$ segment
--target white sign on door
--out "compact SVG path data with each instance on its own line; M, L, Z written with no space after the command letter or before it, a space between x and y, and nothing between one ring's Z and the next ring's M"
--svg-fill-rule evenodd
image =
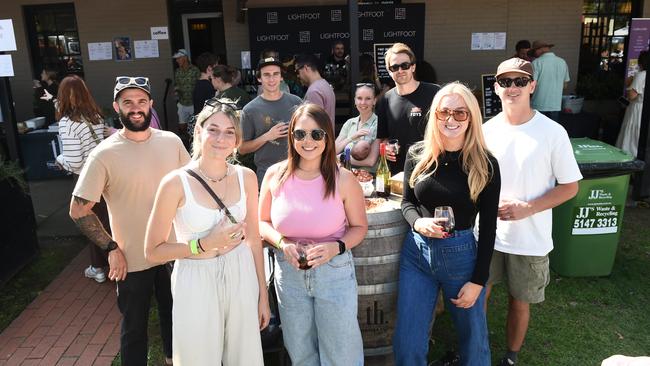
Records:
M11 19L0 19L0 51L15 51L17 50L14 32L13 24Z

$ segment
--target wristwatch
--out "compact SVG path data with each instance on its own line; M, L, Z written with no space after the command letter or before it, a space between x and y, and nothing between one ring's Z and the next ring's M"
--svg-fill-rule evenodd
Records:
M341 240L336 240L339 246L339 251L338 255L345 253L346 249L346 244Z
M114 250L118 248L118 246L116 242L112 240L107 244L105 251L107 254Z

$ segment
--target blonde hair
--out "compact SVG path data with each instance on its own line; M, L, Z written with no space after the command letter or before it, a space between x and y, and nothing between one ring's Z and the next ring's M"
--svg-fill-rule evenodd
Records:
M385 65L387 69L390 65L390 57L397 54L402 53L408 55L411 63L415 63L416 59L415 55L408 45L401 43L394 43L385 53Z
M212 116L218 113L222 113L230 119L235 129L236 143L236 147L239 147L242 141L242 132L239 115L240 114L234 101L226 98L212 98L207 101L206 104L201 111L196 117L196 121L193 133L192 150L192 159L197 160L201 155L202 151L201 130L208 119ZM229 157L233 157L232 153Z
M492 166L482 132L482 117L478 102L468 87L456 81L446 85L437 92L433 100L430 110L424 140L415 144L409 152L409 156L417 161L409 181L411 187L430 176L437 170L440 155L444 154L445 150L437 124L435 112L439 107L443 98L450 95L455 94L461 97L469 110L468 126L462 148L462 171L468 175L468 183L470 194L470 198L473 202L477 202L479 195L492 178ZM430 169L432 170L425 174Z

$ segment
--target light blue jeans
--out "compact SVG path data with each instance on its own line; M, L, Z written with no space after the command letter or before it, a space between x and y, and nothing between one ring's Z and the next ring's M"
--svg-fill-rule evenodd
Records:
M283 333L283 340L294 366L352 366L363 365L363 344L357 318L357 286L352 254L348 251L342 255L337 255L325 264L311 270L298 270L291 266L285 259L283 252L276 250L276 288Z
M397 324L393 339L395 362L396 366L427 366L427 360L429 331L439 290L442 289L446 308L450 313L458 334L461 366L487 366L491 365L486 316L484 311L485 297L485 289L482 290L474 305L467 309L457 307L449 301L455 298L464 284L470 280L474 269L477 251L477 246L472 229L456 231L453 237L445 239L434 239L425 237L414 231L407 232L401 252L399 278Z

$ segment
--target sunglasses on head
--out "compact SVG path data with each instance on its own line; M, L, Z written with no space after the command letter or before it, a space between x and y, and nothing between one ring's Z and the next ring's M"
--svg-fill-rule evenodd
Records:
M236 111L237 110L239 109L237 105L234 103L230 102L230 100L226 100L219 98L213 98L206 100L204 103L204 107L208 106L213 108L217 107L221 105L225 105Z
M293 135L295 140L300 141L304 141L306 137L309 133L310 135L312 140L316 141L320 141L324 139L327 132L322 129L316 129L309 131L310 132L301 129L297 129L292 132L292 136Z
M393 72L397 72L399 69L403 70L407 70L414 64L410 62L402 62L404 63L390 65L388 68L389 70Z
M144 87L149 87L149 79L146 77L133 77L124 76L120 76L116 77L116 79L117 84L126 85L134 85Z
M373 88L374 90L375 85L371 83L357 83L356 86L356 88L365 87Z
M469 117L469 112L464 110L458 110L443 109L434 111L437 119L444 121L448 121L452 114L455 121L460 122L466 121Z
M527 77L519 77L515 78L501 78L497 79L497 84L504 88L511 87L513 83L517 87L522 88L520 87L525 87L528 83L532 81L532 79Z

